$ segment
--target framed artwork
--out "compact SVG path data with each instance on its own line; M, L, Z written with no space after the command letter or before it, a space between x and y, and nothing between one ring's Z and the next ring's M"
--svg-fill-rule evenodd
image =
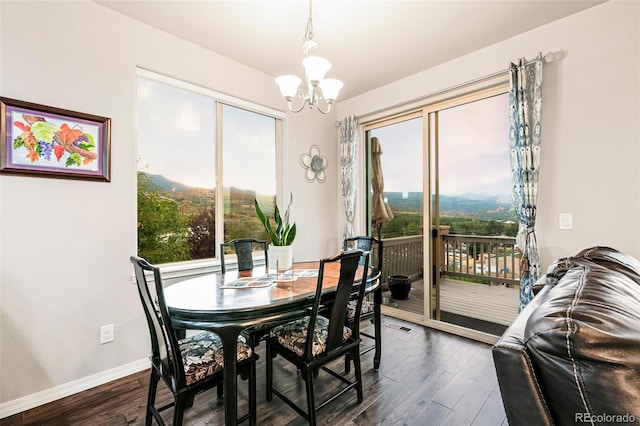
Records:
M41 177L110 181L110 118L67 110L6 98L0 97L0 115L2 120L0 124L0 173Z

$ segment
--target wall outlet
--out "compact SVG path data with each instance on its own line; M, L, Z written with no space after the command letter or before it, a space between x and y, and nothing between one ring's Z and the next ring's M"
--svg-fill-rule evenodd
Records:
M100 344L104 344L106 343L113 342L114 340L114 324L109 324L100 327Z

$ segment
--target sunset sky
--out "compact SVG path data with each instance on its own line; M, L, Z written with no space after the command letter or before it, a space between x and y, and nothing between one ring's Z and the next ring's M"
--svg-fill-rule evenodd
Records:
M506 94L440 111L439 116L439 169L440 194L453 195L466 193L507 194L511 193L511 184L508 131L508 98ZM422 192L423 159L422 142L422 118L411 120L372 130L369 134L378 138L384 152L381 158L384 176L385 192Z
M216 149L212 142L215 138L215 102L211 97L142 78L138 78L137 112L139 169L152 174L160 174L171 180L195 187L215 188ZM469 193L498 194L509 194L511 190L508 131L508 100L506 94L440 111L439 116L440 171L439 175L440 193L446 195ZM259 170L259 164L267 164L264 158L272 158L275 165L275 131L273 118L232 107L225 107L223 132L224 146L224 184L267 194L274 193L276 186L274 170ZM369 131L371 136L378 136L384 152L381 158L386 192L422 192L423 157L422 138L422 119L418 118Z
M193 187L214 188L216 156L215 147L215 102L211 97L138 77L137 118L139 169L151 174L160 174L171 180ZM224 166L224 185L252 189L264 194L274 194L276 189L275 162L275 127L273 118L226 105L223 111ZM260 164L273 164L269 171L260 169Z

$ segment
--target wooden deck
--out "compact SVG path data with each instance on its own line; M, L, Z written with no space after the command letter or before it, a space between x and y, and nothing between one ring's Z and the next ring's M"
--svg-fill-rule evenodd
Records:
M518 314L519 300L519 289L500 285L489 285L449 279L442 279L440 292L441 296L440 309L447 312L497 324L509 326ZM399 309L423 315L424 311L423 303L424 297L424 280L414 280L408 300L389 300L390 305L396 304ZM390 292L384 292L385 300L390 297Z

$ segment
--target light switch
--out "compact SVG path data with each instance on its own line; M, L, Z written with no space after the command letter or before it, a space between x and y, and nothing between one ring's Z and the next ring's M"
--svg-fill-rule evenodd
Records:
M568 213L560 213L559 216L559 229L564 230L569 230L573 229L572 216L572 214Z

